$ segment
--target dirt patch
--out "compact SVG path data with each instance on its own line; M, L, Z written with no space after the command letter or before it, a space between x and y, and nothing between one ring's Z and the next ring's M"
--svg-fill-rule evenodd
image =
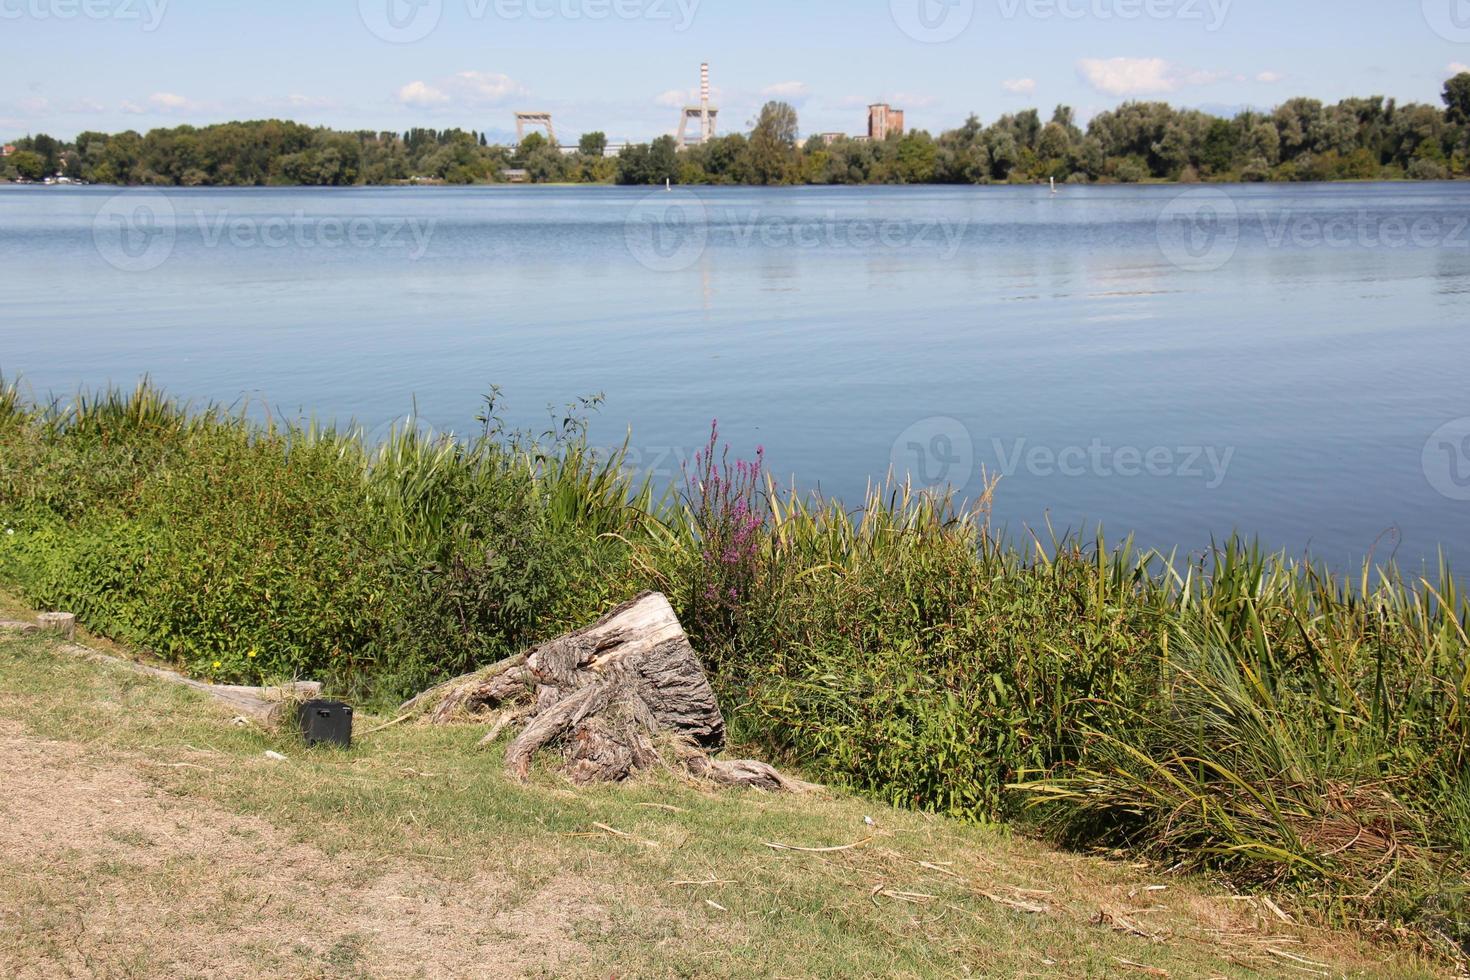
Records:
M572 933L574 923L596 923L601 915L592 886L571 877L524 896L491 875L457 876L453 882L379 865L376 860L346 853L331 858L316 847L294 842L270 823L169 794L143 775L155 762L132 757L121 763L92 756L84 747L29 738L13 723L0 722L0 959L0 976L25 977L92 975L235 977L250 976L499 977L554 971L587 951ZM191 766L230 764L203 754Z

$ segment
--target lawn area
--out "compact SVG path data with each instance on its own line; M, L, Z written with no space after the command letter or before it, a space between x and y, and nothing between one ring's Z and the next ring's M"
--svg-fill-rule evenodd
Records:
M43 637L0 633L0 976L436 977L451 976L1431 976L1437 965L1363 940L1283 921L1290 912L1146 865L1061 853L1002 831L883 807L841 794L819 798L716 792L668 773L619 787L577 788L544 770L521 786L501 774L499 750L475 751L480 729L395 727L362 735L385 719L360 715L352 751L306 750L291 738L234 725L229 713L204 696L88 660ZM799 848L854 847L825 853L772 848L771 843Z

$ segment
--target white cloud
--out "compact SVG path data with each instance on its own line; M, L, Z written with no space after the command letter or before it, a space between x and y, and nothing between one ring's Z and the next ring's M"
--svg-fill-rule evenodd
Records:
M1005 79L1001 84L1003 89L1011 94L1022 95L1031 95L1036 91L1037 85L1036 81L1031 78Z
M431 109L435 106L443 106L451 99L428 82L410 82L398 91L398 101L406 106L412 106L416 109Z
M464 71L430 83L418 79L398 89L396 99L402 105L424 109L445 107L452 104L464 107L482 107L502 105L512 98L526 95L526 88L504 74L473 71Z
M158 92L150 95L147 101L149 106L156 111L167 113L177 113L193 111L204 108L203 104L174 93L166 92Z
M1271 70L1265 70L1256 75L1256 81L1265 84L1275 84L1283 81L1285 77L1282 73Z
M763 97L793 100L806 98L810 91L809 87L805 82L795 81L787 81L768 86L762 89L760 93Z
M1459 62L1452 62L1448 67L1449 75L1454 76L1463 73L1470 73L1470 65Z
M1186 86L1206 85L1228 77L1227 73L1196 70L1173 64L1161 58L1138 58L1117 57L1109 59L1082 59L1077 63L1080 77L1096 90L1112 96L1131 96L1170 93Z
M677 108L696 103L698 99L698 94L678 89L665 91L655 98L655 103L662 106Z
M397 94L397 101L404 105L419 108L428 108L447 104L450 98L442 91L422 81L414 81L402 87Z
M454 97L470 105L498 105L512 97L525 95L527 89L504 74L470 71L464 71L453 76L449 81L449 90Z

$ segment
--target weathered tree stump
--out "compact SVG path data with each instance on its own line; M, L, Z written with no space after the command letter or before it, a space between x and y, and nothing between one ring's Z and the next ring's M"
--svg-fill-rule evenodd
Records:
M493 726L481 745L490 743L515 724L525 725L506 751L505 766L517 779L527 778L534 753L552 747L560 749L570 778L580 783L620 780L664 762L675 764L694 775L727 785L802 792L816 787L784 776L762 763L715 761L709 757L725 746L725 723L711 685L667 598L651 592L617 608L592 626L425 692L403 706L403 711L419 713L432 724L487 720Z
M60 612L40 613L37 618L38 627L43 631L56 633L68 641L74 641L76 637L76 616L70 613Z

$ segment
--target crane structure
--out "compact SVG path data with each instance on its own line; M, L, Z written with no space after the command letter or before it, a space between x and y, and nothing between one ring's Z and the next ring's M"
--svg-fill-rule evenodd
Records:
M517 144L521 143L525 137L525 131L528 126L544 127L550 144L554 147L558 145L552 120L552 113L537 111L533 112L517 111L515 115L516 122Z

